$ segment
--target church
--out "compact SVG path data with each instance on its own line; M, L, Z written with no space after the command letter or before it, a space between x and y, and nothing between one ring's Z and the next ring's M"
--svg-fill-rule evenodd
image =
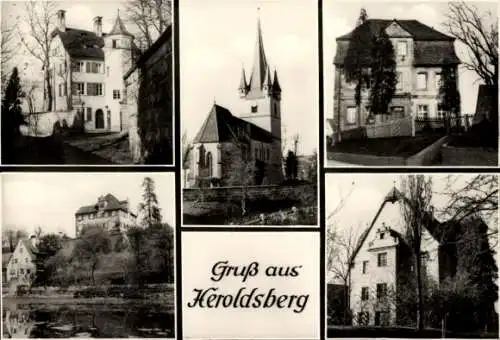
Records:
M248 82L246 73L243 67L240 82L238 89L241 100L244 101L246 109L242 112L237 114L232 113L229 109L215 103L210 109L206 118L193 141L193 148L190 167L191 179L187 186L198 187L234 186L281 184L283 180L283 165L281 141L281 89L278 79L278 74L276 70L271 73L264 48L260 18L257 23L257 34L253 64Z

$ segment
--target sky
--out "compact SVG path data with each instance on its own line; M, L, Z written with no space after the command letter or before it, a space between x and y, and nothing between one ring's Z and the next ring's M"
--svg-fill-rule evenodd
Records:
M335 38L350 32L355 26L361 8L365 8L369 18L386 19L415 19L448 35L447 30L443 26L447 9L447 2L439 1L424 1L418 2L410 1L386 2L367 0L362 2L356 1L341 1L323 0L323 34L324 72L325 118L333 118L334 69L333 62L336 45ZM459 68L459 89L461 96L463 114L471 114L475 112L478 87L480 83L477 76L474 72L465 70L463 66ZM482 12L488 12L497 13L498 2L487 2L473 1L476 7ZM460 60L467 60L468 55L462 43L455 41L455 50Z
M261 1L249 0L216 0L212 1L194 0L181 0L179 4L179 23L181 126L190 139L194 138L214 103L223 106L236 114L242 105L249 105L239 98L238 88L240 82L242 66L244 66L248 80L251 70L256 40L257 20L259 7L265 52L271 71L276 67L282 91L282 126L286 127L287 149L292 147L291 137L298 132L300 137L298 154L311 154L318 146L318 87L318 17L316 0ZM243 106L248 112L249 106Z
M120 200L128 199L132 211L136 214L138 205L142 200L142 190L141 185L146 173L42 173L2 173L2 208L1 212L3 228L11 227L24 230L32 234L37 226L41 226L44 233L54 233L63 232L72 238L75 234L75 225L74 214L81 206L95 204L100 196L110 193ZM155 181L155 190L163 218L163 221L175 228L175 184L174 175L169 173L147 173Z

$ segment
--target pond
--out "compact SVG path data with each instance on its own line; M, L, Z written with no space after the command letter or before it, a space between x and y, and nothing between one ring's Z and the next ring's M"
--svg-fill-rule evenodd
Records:
M175 337L174 311L167 308L152 308L146 304L124 303L117 305L103 303L99 304L91 304L67 303L63 304L21 303L11 300L3 299L3 337L9 338L126 338L130 337L151 338L171 338Z

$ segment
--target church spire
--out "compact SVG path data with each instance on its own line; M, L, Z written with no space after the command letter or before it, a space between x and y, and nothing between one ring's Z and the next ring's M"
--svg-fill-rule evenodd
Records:
M127 30L123 22L120 17L119 8L117 11L117 15L115 21L115 22L111 30L108 34L108 36L115 35L126 35L132 37L134 36L129 32Z
M240 94L241 96L245 96L247 94L248 86L246 79L246 75L245 72L244 67L242 67L242 71L240 83L239 88Z
M278 79L277 71L275 68L274 72L273 87L273 92L276 93L281 93L281 88Z
M250 93L254 96L258 97L263 95L262 91L264 83L265 83L268 66L265 54L262 36L261 24L259 15L257 23L257 35L253 63L250 81L249 85L250 87Z

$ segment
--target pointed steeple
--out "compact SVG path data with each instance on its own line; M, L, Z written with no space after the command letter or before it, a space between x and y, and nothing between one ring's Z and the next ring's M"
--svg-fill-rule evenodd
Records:
M239 87L240 95L244 96L245 95L246 95L248 89L248 85L246 80L246 76L245 72L244 67L242 67L242 71L240 83Z
M269 68L270 67L267 67L266 72L264 78L264 83L263 88L266 93L270 93L270 92L272 89L271 74Z
M281 93L281 88L278 79L277 71L275 68L274 72L273 87L273 92L276 93Z
M126 35L131 37L135 37L129 32L128 32L123 22L120 17L119 10L118 8L117 15L117 16L114 24L111 30L108 34L108 36L115 35Z
M264 83L267 79L265 78L268 67L264 49L260 19L259 15L257 25L257 34L252 71L249 85L250 91L249 95L253 96L258 97L263 95L262 91Z

